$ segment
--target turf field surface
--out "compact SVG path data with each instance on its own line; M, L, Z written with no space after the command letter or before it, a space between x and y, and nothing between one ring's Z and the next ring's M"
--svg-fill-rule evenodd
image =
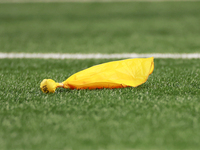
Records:
M0 95L0 149L39 149L43 150L48 149L109 149L109 150L116 149L122 150L127 149L175 149L198 149L200 145L199 143L200 131L199 121L200 117L200 105L199 101L200 93L200 83L199 79L200 69L200 59L194 59L188 60L182 59L155 59L155 70L146 83L136 88L89 90L75 90L57 89L55 94L45 94L40 91L39 86L40 82L45 78L52 78L56 81L61 82L74 73L81 70L100 63L111 61L102 59L74 60L54 60L50 59L46 60L36 59L1 59L0 80L1 80Z
M200 146L200 114L200 87L199 77L200 59L155 59L155 69L145 84L135 88L91 90L75 90L57 89L55 94L45 94L40 91L39 84L45 78L51 78L58 82L62 82L74 73L100 63L111 61L111 59L88 59L84 60L66 59L62 60L50 59L0 59L0 149L5 150L19 149L34 150L53 150L57 149L76 150L83 149L88 150L93 149L122 150L136 149L145 150L175 150L179 149L192 150L198 150ZM84 54L97 53L105 54L128 53L200 53L200 47L199 41L200 25L200 2L166 2L160 3L142 2L130 2L122 3L26 3L0 4L0 51L6 53L80 53Z
M22 4L18 3L6 4L0 4L0 48L1 52L23 52L36 53L40 52L47 53L116 53L195 53L199 52L200 46L199 41L200 27L200 2L164 2L160 3L144 2L130 2L122 3L119 2L115 3L26 3Z
M52 3L57 3L62 2L60 3L67 2L76 2L81 3L79 2L83 3L88 2L88 3L95 2L99 3L103 2L101 3L109 2L107 3L114 2L178 2L176 1L181 2L179 1L183 2L188 1L192 2L195 1L200 1L198 0L0 0L0 3L40 3L38 2L45 3L49 3L54 2Z

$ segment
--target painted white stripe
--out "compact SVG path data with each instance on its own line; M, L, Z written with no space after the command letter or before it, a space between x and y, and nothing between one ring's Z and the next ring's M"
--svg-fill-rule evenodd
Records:
M181 54L171 54L169 53L165 54L159 53L143 54L131 53L113 54L99 54L101 53L95 54L73 54L63 53L65 54L57 53L0 53L0 59L11 58L9 59L16 58L31 58L50 59L113 59L132 58L144 58L148 57L161 58L171 58L175 59L179 58L186 59L199 59L200 57L200 53Z
M188 2L195 1L200 1L200 0L0 0L0 3L36 3L40 2L45 3L43 2L47 3L52 2L56 3L55 2L57 3L58 2L171 2L175 1L173 2L182 1L190 1Z

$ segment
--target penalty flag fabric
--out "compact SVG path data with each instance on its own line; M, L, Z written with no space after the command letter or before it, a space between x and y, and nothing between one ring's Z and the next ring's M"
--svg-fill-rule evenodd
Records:
M54 93L56 89L56 88L60 87L72 89L94 89L111 88L109 89L117 88L132 87L136 87L146 82L150 74L153 72L154 68L154 59L155 58L152 57L148 58L141 58L127 59L118 61L114 61L97 65L81 71L74 74L64 81L65 82L60 83L56 83L54 80L50 79L45 79L41 82L40 86L41 90L45 93L50 93L48 92Z

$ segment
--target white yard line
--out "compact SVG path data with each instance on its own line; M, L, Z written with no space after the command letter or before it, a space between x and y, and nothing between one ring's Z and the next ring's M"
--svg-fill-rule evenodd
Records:
M46 3L53 2L57 2L55 3L60 2L169 2L167 1L171 2L184 1L190 1L188 2L195 1L200 1L200 0L0 0L0 3L34 3L43 2L41 3L46 2Z
M176 54L167 53L165 54L159 53L143 54L131 53L113 54L99 54L101 53L95 54L79 54L81 53L76 54L72 54L64 53L65 54L57 53L0 53L0 59L10 58L8 59L17 58L29 58L52 59L114 59L133 58L145 58L149 57L160 58L171 58L175 59L179 58L186 59L200 59L200 53L181 54L176 53Z

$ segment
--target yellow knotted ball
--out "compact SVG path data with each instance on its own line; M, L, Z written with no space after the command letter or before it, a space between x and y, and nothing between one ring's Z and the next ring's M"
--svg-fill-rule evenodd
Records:
M45 79L41 82L40 86L41 90L45 93L50 93L48 92L53 93L54 93L56 89L57 85L55 81L51 79Z

